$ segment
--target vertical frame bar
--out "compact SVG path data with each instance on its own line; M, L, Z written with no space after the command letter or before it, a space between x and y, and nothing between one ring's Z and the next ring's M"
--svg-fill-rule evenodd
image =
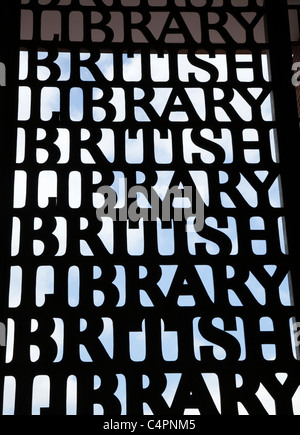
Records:
M289 246L289 259L293 283L295 303L300 321L300 302L299 249L300 233L298 211L298 190L300 186L299 173L300 149L300 140L297 105L295 91L291 81L292 73L292 47L290 38L287 0L266 0L268 23L267 27L269 47L270 64L273 84L274 100L273 108L277 122L278 142L281 166L282 186L283 202L284 200L286 223L286 234Z
M14 174L13 167L17 130L16 126L18 101L18 88L17 84L18 76L19 50L20 8L20 0L11 0L0 2L0 61L5 71L5 80L0 83L6 85L0 87L0 207L1 211L0 216L0 247L1 251L0 274L0 322L4 323L7 330L7 313L5 307L8 307L9 285L9 269L7 261L11 243L11 215L13 196L13 188ZM0 347L0 413L2 413L3 403L4 370L2 366L5 361L6 347Z

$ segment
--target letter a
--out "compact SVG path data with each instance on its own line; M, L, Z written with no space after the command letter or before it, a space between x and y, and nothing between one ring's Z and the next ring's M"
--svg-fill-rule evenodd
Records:
M298 87L300 84L300 79L299 81L300 73L300 62L297 62L293 64L292 69L294 71L296 71L292 78L292 82L293 86Z

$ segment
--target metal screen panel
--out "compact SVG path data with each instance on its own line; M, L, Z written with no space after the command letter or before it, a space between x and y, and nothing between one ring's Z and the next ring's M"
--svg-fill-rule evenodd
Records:
M6 47L2 30L2 58L7 68L7 83L2 87L1 170L3 209L1 217L2 256L1 319L7 330L5 347L1 347L0 408L3 414L154 415L178 416L186 414L221 415L299 414L299 320L297 192L298 127L296 101L291 81L292 54L289 40L288 11L284 1L236 0L119 1L107 0L24 0L2 6L1 19L11 20L11 48Z

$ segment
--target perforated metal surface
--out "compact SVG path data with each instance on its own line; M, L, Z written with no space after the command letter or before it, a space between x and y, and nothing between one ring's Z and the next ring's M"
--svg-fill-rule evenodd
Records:
M294 330L299 317L297 203L294 198L298 187L296 169L298 139L296 102L290 81L292 60L289 43L288 12L284 1L269 2L253 1L85 1L32 1L2 9L17 22L20 8L21 36L14 46L8 67L17 70L13 60L19 58L19 76L11 74L6 91L8 125L2 125L3 178L7 184L3 194L2 234L4 262L2 268L1 313L9 331L7 347L2 350L0 401L3 414L71 414L141 415L151 412L157 415L182 415L191 411L203 414L299 414L299 346ZM102 201L97 191L102 185L126 184L129 189L137 184L146 187L196 186L205 203L205 224L202 232L186 232L186 222L100 222L95 214Z

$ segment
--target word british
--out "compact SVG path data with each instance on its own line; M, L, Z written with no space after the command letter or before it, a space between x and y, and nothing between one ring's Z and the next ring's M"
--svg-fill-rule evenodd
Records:
M106 198L101 208L97 209L97 217L100 222L104 217L108 217L115 221L121 221L125 222L128 220L132 222L139 222L141 218L145 223L150 220L153 222L160 218L164 222L170 222L173 214L174 221L179 222L183 221L183 208L186 221L190 218L194 218L195 222L194 225L195 231L200 232L204 226L204 202L196 189L190 186L182 188L175 186L168 190L163 200L161 200L155 189L151 186L151 193L149 196L147 189L140 185L131 187L128 191L127 184L127 179L125 179L125 184L124 189L119 185L119 192L123 190L125 205L119 208L116 208L118 201L117 193L112 187L106 186L100 187L97 192ZM129 205L128 203L130 199L136 199ZM188 232L188 225L185 230ZM173 213L171 213L171 208L173 208ZM141 202L141 196L143 197Z

